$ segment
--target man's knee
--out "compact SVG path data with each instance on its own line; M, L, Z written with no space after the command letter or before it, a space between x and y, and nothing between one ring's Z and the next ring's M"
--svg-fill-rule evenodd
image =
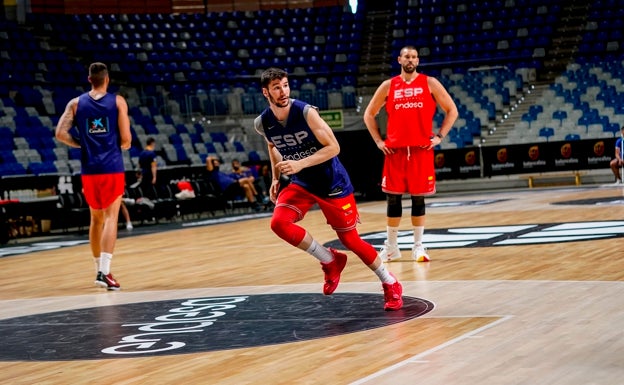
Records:
M394 218L400 218L402 215L402 200L401 202L402 197L401 195L393 194L387 194L387 217Z
M272 220L270 225L271 229L277 236L290 244L294 246L298 246L305 237L305 229L293 223L290 219L286 218L281 218L274 216Z
M411 214L414 217L424 216L426 213L425 198L422 196L412 196L411 199L412 203Z

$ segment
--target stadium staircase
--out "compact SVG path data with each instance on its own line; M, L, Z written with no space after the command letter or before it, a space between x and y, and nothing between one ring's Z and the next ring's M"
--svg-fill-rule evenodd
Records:
M367 95L372 94L382 81L388 78L392 73L392 67L390 63L392 55L392 12L387 10L383 11L376 10L367 12L365 25L365 29L362 32L362 48L358 70L359 72L357 80L358 88L358 94L363 95Z
M545 90L549 89L549 83L541 82L530 87L519 99L516 105L511 107L507 114L507 118L503 118L498 121L485 138L484 144L493 146L501 144L501 140L502 140L508 137L508 132L516 129L517 124L522 120L522 116L529 111L530 107L536 104L541 97Z
M591 2L584 0L573 0L562 4L561 15L555 29L552 38L552 45L545 51L544 69L541 73L539 79L547 82L551 82L559 75L565 71L567 64L574 62L574 57L582 40L582 35L586 27L587 17L591 7Z

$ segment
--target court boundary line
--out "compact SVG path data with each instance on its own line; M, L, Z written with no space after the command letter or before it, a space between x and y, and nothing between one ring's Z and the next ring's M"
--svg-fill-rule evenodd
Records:
M505 315L501 316L491 315L487 316L483 315L477 317L502 317L485 325L436 346L398 363L392 365L349 384L352 385L360 385L365 384L382 376L389 374L395 370L420 361L425 357L431 354L468 339L484 331L494 327L513 318L513 315ZM465 318L469 316L439 316L435 318ZM421 317L424 318L433 318L435 317Z

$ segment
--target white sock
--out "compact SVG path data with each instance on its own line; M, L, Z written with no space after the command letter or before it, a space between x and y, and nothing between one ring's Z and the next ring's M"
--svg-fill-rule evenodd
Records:
M100 254L100 258L99 271L103 273L104 275L108 275L110 272L110 268L111 262L113 255L109 253L101 252Z
M99 263L100 265L100 257L96 257L95 259L94 257L95 267L95 268L97 274L100 270Z
M382 263L374 272L379 278L383 283L389 284L393 284L397 281L396 280L390 273L386 267L386 265Z
M309 247L306 251L317 259L322 263L328 263L332 262L334 258L332 254L329 250L318 243L314 239Z
M414 245L422 245L422 241L424 233L424 226L414 226L413 231L414 229L413 239L414 237Z
M387 242L389 245L396 246L398 245L398 237L399 227L395 227L387 226Z

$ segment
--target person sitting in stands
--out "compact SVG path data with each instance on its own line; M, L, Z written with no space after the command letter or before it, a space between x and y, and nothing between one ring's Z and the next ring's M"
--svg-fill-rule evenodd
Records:
M257 174L254 170L246 166L243 166L238 159L233 159L231 163L232 169L231 175L241 183L247 183L251 184L255 196L257 201L263 203L261 204L266 204L270 202L268 195L264 192L267 190L262 189L259 178L256 178Z
M224 196L228 198L233 198L239 196L244 195L252 208L256 211L260 211L261 207L256 199L257 192L253 183L253 181L248 178L242 178L238 179L229 174L223 172L218 169L221 163L220 159L210 155L206 159L206 169L208 173L208 178L214 182L218 186L219 186Z
M231 172L232 177L238 180L240 184L247 183L252 185L255 195L258 195L254 185L255 178L250 168L241 165L240 161L237 159L233 159L231 163L232 169L232 174Z

